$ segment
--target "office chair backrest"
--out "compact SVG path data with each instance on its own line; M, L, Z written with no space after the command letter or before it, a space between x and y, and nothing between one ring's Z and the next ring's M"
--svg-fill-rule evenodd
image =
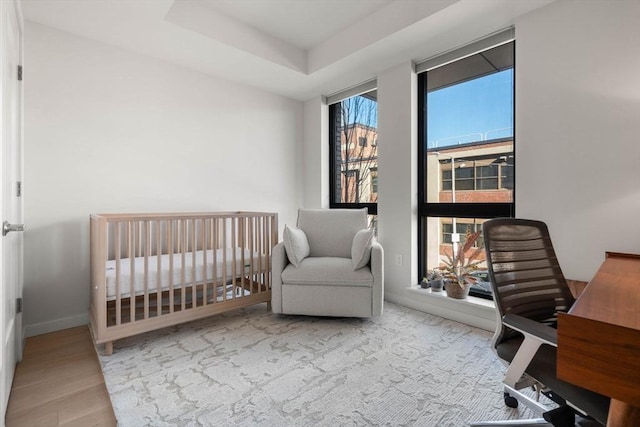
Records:
M557 259L546 224L540 221L507 218L489 220L482 224L489 276L500 319L509 312L555 327L557 326L557 312L567 312L574 301ZM505 327L494 338L495 346L516 333Z

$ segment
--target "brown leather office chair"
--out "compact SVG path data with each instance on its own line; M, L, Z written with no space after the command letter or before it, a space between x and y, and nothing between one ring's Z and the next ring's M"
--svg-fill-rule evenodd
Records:
M504 381L505 389L505 404L515 408L519 401L543 415L542 419L530 420L532 425L574 426L576 421L576 415L587 415L602 424L606 425L609 403L609 398L560 380L556 377L557 313L568 311L574 301L557 259L546 224L539 221L509 218L488 220L482 225L489 276L497 309L498 325L492 343L497 356L509 365ZM536 388L559 405L558 409L552 410L518 391L531 386ZM477 426L502 425L529 425L510 422L473 423Z

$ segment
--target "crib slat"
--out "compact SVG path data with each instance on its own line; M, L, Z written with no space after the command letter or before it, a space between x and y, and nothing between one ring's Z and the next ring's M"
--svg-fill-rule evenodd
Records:
M169 313L174 313L174 279L173 281L174 273L174 234L173 236L174 229L173 227L174 221L170 219L167 223L167 242L169 258Z
M246 242L245 236L246 230L246 218L239 218L240 226L239 247L241 260L241 277L240 281L241 287L241 297L244 297L245 293L246 286L245 271L246 262L247 262L245 254Z
M156 292L156 316L160 317L162 314L162 285L161 281L162 263L162 241L161 222L156 220L156 230L155 234L156 244L157 269Z
M135 320L135 257L131 256L129 260L130 268L130 290L129 295L130 317L130 321L132 324ZM129 238L130 254L135 255L136 229L135 224L130 221L128 222L129 234Z
M192 256L191 281L191 288L192 300L191 307L194 308L197 306L197 292L196 269L197 241L196 240L196 226L195 219L191 219L191 241L190 248Z
M218 270L217 266L218 262L218 249L219 227L219 219L212 219L212 239L213 261L212 265L213 273L213 291L212 289L213 297L213 304L217 303L217 294L219 285L218 280Z
M208 282L207 278L208 264L207 255L208 257L207 238L207 230L209 222L205 219L201 219L201 240L203 256L202 275L203 280L202 291L202 305L205 306L207 305L208 293Z
M222 242L224 242L222 248L222 283L223 301L227 301L227 251L226 247L227 237L227 221L223 218L222 237Z
M119 221L113 224L115 228L115 234L114 238L115 242L115 264L116 272L115 281L116 291L115 293L116 325L121 325L121 290L120 286L121 272L121 236L120 231L121 225Z
M186 276L186 220L179 220L180 226L181 257L181 310L184 311L186 307L186 290L185 286Z
M263 270L264 266L262 264L262 254L266 252L265 243L265 226L264 222L265 218L263 217L258 218L260 242L259 240L258 245L258 274L256 274L258 293L262 292L262 286L260 286L261 281L262 283L261 277Z
M144 319L149 319L149 255L148 251L150 247L150 225L149 221L144 221L144 241L142 246L144 246L144 296L143 300L144 308L143 312L144 314Z
M249 247L249 251L252 256L252 258L255 251L255 246L254 242L255 238L255 218L251 217L250 220ZM254 264L252 261L249 266L249 276L252 280L254 277Z
M258 246L257 251L258 257L255 267L257 271L255 275L256 287L257 285L259 289L260 278L261 280L262 266L262 255L264 252L264 237L263 218L258 217L256 222L258 227ZM260 289L257 290L260 292Z
M265 255L267 252L266 243L267 245L267 230L266 217L263 216L259 217L261 235L261 242L260 249L258 252L258 256L257 263L259 272L256 276L256 286L259 293L263 292L262 286L264 283L264 270L266 259Z
M236 249L237 245L237 218L231 218L231 254L232 258L231 262L231 266L232 294L232 298L235 298L237 295L237 259L237 253Z

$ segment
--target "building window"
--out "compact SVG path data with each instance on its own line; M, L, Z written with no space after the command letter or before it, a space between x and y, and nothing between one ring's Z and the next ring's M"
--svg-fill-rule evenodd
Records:
M342 172L342 176L343 180L341 184L342 192L343 190L342 199L347 203L358 203L360 190L359 179L360 181L360 174L358 169L350 169Z
M514 167L515 163L514 112L514 57L515 41L508 42L471 54L467 52L458 60L451 61L451 53L442 66L435 65L419 75L419 178L419 278L424 277L428 271L442 266L444 261L462 246L466 235L481 230L482 224L488 218L514 216ZM473 256L478 262L477 281L470 291L471 295L491 298L490 286L484 279L486 275L482 239L478 239L465 257Z
M372 196L371 198L372 202L374 199L377 200L378 186L378 184L377 167L371 167L370 170L370 176L371 180L370 184Z
M486 190L513 189L513 172L512 164L508 163L507 159L513 156L510 152L506 152L490 156L470 156L455 160L455 171L453 170L451 160L441 160L440 163L442 191L451 191L454 187L452 179L452 172L455 172L455 188L457 192L466 190L475 191ZM507 144L507 149L511 150L511 144Z
M377 144L369 143L377 140L377 93L374 88L361 94L344 98L329 105L330 121L330 172L330 208L358 208L367 207L370 215L377 215Z

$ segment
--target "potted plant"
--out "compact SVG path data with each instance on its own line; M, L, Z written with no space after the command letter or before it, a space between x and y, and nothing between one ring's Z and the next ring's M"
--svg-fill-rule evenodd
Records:
M439 292L443 290L444 279L442 274L438 269L434 269L428 273L426 277L423 278L421 285L422 288L431 288L432 292Z
M472 233L468 230L465 236L464 244L458 247L456 252L455 246L451 255L446 254L446 259L440 269L444 272L444 276L446 281L445 288L447 292L447 296L458 299L464 299L468 295L469 289L477 279L471 275L483 261L477 259L483 252L483 248L478 248L472 249L474 244L479 237L481 233L480 231ZM471 252L467 255L470 250Z

